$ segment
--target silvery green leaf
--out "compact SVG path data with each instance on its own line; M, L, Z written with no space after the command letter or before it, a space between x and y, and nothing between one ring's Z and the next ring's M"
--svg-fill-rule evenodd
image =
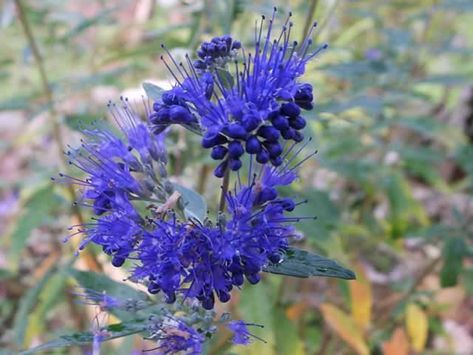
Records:
M144 82L142 85L149 99L156 101L160 99L162 95L162 94L165 90L162 88L154 84L148 82Z
M232 75L227 71L223 69L218 68L217 70L217 74L219 79L221 83L225 89L231 89L234 85L234 79Z
M282 257L282 261L277 264L270 264L263 268L263 271L271 273L303 278L307 278L313 276L331 277L351 280L356 278L354 272L342 266L335 261L331 259L296 248L288 248Z
M34 354L40 352L44 353L45 350L81 345L91 344L94 340L94 334L90 332L82 332L69 335L64 335L59 338L19 353L22 355ZM147 327L147 323L145 319L139 319L131 321L113 324L103 328L102 331L103 337L101 341L106 341L127 336L145 331Z
M200 194L193 190L185 187L181 185L174 183L174 187L181 195L184 205L184 213L187 218L194 218L203 223L207 214L207 204L204 198Z

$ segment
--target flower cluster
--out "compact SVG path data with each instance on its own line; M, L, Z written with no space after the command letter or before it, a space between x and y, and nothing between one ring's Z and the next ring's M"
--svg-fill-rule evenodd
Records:
M142 235L142 242L136 247L137 254L136 258L140 263L134 269L134 278L139 280L148 279L148 292L155 294L161 291L166 295L166 301L170 303L175 301L177 292L183 293L186 297L197 298L205 309L213 309L216 295L221 302L229 301L231 288L242 286L245 278L252 284L259 283L261 270L269 262L279 262L281 252L288 246L289 239L295 235L294 227L288 223L299 219L285 216L285 213L294 210L295 204L290 198L278 198L275 186L288 184L294 180L297 175L288 167L279 169L266 167L259 174L260 178L256 180L256 173L249 185L242 185L227 193L226 197L228 204L228 220L214 225L204 225L194 222L179 221L174 213L168 213L167 218L154 221L152 229Z
M238 171L242 166L242 157L245 153L255 156L258 163L262 164L271 163L274 167L283 164L281 140L300 142L304 139L302 129L307 125L301 110L311 110L313 106L313 90L310 84L297 82L298 78L304 73L306 65L324 46L312 51L311 32L301 44L290 40L291 27L290 14L276 38L272 38L276 8L264 33L263 28L266 21L264 16L256 29L255 52L246 54L240 43L229 36L216 37L210 42L205 42L197 53L201 59L191 62L187 56L187 67L181 63L178 64L168 52L170 62L163 60L178 84L173 88L166 92L162 99L154 104L150 119L157 131L172 123L179 124L200 130L203 135L202 147L212 149L211 158L222 161L215 170L216 177L223 177L227 170Z
M205 70L215 66L220 67L224 67L227 62L232 59L232 58L241 47L241 43L238 41L234 41L231 36L225 34L224 36L216 37L209 42L203 42L200 48L197 52L199 59L193 62L194 67L199 70Z
M122 107L111 106L112 113L119 123L125 138L117 138L108 131L96 129L87 131L89 139L82 144L82 149L74 153L69 152L72 164L80 168L89 176L85 179L68 178L83 188L83 204L91 207L97 216L93 222L80 226L79 232L86 232L86 238L81 242L80 249L90 242L100 245L105 253L112 256L112 264L119 268L129 259L133 264L131 279L146 284L151 295L162 291L168 303L174 303L177 293L199 300L205 309L213 309L216 298L223 302L229 301L231 289L242 286L245 278L252 284L259 283L261 270L269 262L278 263L282 251L287 247L290 239L296 235L292 222L299 221L298 217L285 216L294 210L295 204L291 198L280 198L276 188L294 182L296 166L292 162L300 150L289 149L285 157L287 162L279 167L254 163L249 167L247 182L236 184L233 190L224 193L227 204L226 218L215 223L202 223L193 219L177 218L181 200L173 201L174 188L167 176L161 136L156 140L148 125L142 122L124 100ZM148 203L145 215L139 208L139 201Z
M80 245L80 249L90 242L100 245L105 253L112 256L112 265L120 267L130 255L139 241L145 219L136 208L136 201L149 201L163 204L174 191L172 183L168 180L165 166L167 158L164 147L164 135L156 136L150 132L148 124L142 122L126 100L122 98L122 104L118 106L110 104L109 109L125 138L121 138L114 134L111 129L97 126L84 131L86 138L79 149L68 151L69 163L86 173L87 178L81 179L60 174L60 179L65 179L83 188L81 201L75 203L90 207L97 217L94 222L70 228L80 227L76 234L87 231L87 236Z
M157 341L159 345L155 350L159 350L163 354L175 354L184 351L188 354L197 355L202 354L202 345L206 338L194 328L190 326L180 319L178 318L167 316L164 320L159 316L156 320L155 317L150 317L150 324L148 328L152 339Z
M188 354L201 354L203 345L206 339L216 332L218 326L224 326L233 333L232 344L241 345L246 345L250 343L252 338L265 341L250 333L248 326L263 327L259 325L245 322L241 320L232 320L229 314L224 312L218 320L215 312L202 310L194 302L182 298L171 307L160 307L154 302L145 298L138 290L136 297L140 299L126 298L109 294L105 291L87 289L79 290L73 293L77 302L98 307L93 328L93 346L98 353L102 342L106 341L110 334L107 330L104 320L111 314L122 314L138 319L147 315L143 322L137 322L136 327L147 333L147 339L156 342L157 347L145 351L158 350L160 354L174 354L182 351Z
M254 54L245 52L240 43L229 36L221 36L203 44L198 51L198 59L193 61L186 55L187 65L178 64L172 56L163 60L174 76L176 84L172 89L164 92L151 108L145 105L146 119L142 120L124 98L119 105L109 104L109 109L121 133L117 134L110 128L95 126L85 131L86 138L79 149L69 151L70 164L82 170L86 176L82 179L60 174L61 178L80 186L82 190L81 199L77 203L91 208L95 216L92 222L70 227L77 230L73 235L86 233L79 249L90 243L100 245L115 267L122 267L128 260L130 280L144 284L150 294L162 294L166 303L175 304L179 297L196 302L205 310L213 310L216 301L225 302L230 301L232 289L241 287L246 280L251 284L257 284L266 265L280 263L291 240L298 236L293 223L307 217L291 216L297 205L301 203L280 195L278 188L292 184L297 177L297 168L302 162L299 157L308 144L298 144L304 140L302 132L306 124L301 111L313 109L313 90L310 84L296 81L304 72L306 64L321 50L311 51L310 35L300 44L289 41L292 23L287 19L276 39L272 39L275 10L264 33L265 17L257 26ZM221 161L215 169L216 177L224 177L219 214L214 222L210 217L199 219L186 214L186 198L168 177L165 144L166 134L170 124L180 124L202 135L202 147L211 149L211 158ZM173 317L168 323L160 319L152 332L159 341L159 350L165 354L180 351L200 353L204 336L187 323ZM227 325L235 334L235 343L246 344L250 340L246 322L236 321ZM88 302L106 307L123 307L104 295L88 293ZM171 70L169 59L175 68Z

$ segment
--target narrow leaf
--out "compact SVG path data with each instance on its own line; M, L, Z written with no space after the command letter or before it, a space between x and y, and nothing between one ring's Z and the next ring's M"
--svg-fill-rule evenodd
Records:
M137 290L127 284L115 281L107 277L106 275L93 272L81 271L74 269L69 270L70 275L76 279L80 286L86 290L93 290L99 292L105 292L107 295L115 297L121 300L129 299L146 301L148 298L144 292ZM111 309L110 312L111 313L122 321L128 321L137 316L120 309Z
M406 328L411 341L412 346L415 351L419 352L423 351L426 343L428 332L428 319L426 313L417 305L412 303L407 306L406 311Z
M207 214L207 205L205 200L200 194L193 190L185 187L181 185L174 183L174 188L180 193L184 203L184 212L187 218L194 218L203 223Z
M464 239L459 237L454 237L446 240L443 249L443 265L440 273L441 287L451 287L456 285L458 281L458 277L462 270L463 266L463 259L467 248Z
M260 282L257 287L247 287L243 288L240 297L239 311L241 312L242 319L250 323L254 323L262 325L264 327L250 327L250 332L266 342L256 340L247 346L236 346L230 349L231 352L246 355L274 355L274 349L276 341L272 319L274 303L274 293L266 282Z
M365 273L362 267L358 267L357 270L358 279L354 281L349 283L351 299L351 312L352 316L355 321L362 329L366 329L370 325L372 306L373 302L372 291L371 285L369 281L366 277Z
M62 271L58 270L52 276L44 286L37 298L37 304L30 312L28 318L28 324L26 330L24 344L31 344L32 340L44 330L48 312L63 301L64 289L67 279L67 273Z
M68 347L78 345L84 345L92 343L94 339L94 334L90 332L82 332L74 334L62 336L58 339L46 343L20 353L22 355L32 354L56 348ZM106 341L138 333L145 331L147 327L145 319L139 319L137 320L109 325L101 330L101 335L103 336L102 341Z
M31 311L36 304L39 296L42 290L47 283L54 274L56 270L56 266L54 266L46 272L42 279L40 279L36 285L28 290L26 294L22 298L19 303L19 307L14 320L13 329L13 334L15 334L16 342L19 345L23 345L25 338L26 330L28 325L29 315Z
M142 86L150 100L157 101L161 98L162 94L165 90L162 88L154 84L147 82L143 82Z
M130 298L140 300L147 300L147 295L143 292L138 290L124 283L118 282L111 279L103 274L93 272L76 270L71 268L69 272L71 276L73 276L82 287L98 291L105 291L109 295L124 298Z
M305 355L304 344L299 335L297 327L295 323L288 319L284 311L280 308L276 308L273 312L275 337L276 341L276 346L279 354Z
M53 187L50 184L37 190L24 202L23 213L16 221L16 225L10 236L11 244L9 252L9 259L12 267L17 268L20 255L32 231L36 228L44 224L53 208L57 205L58 201L54 197Z
M234 85L234 80L232 75L227 71L223 69L217 69L217 73L219 80L225 89L231 89Z
M315 276L331 277L352 280L356 278L354 272L348 269L343 267L334 260L296 248L288 248L282 258L281 262L277 264L268 264L263 270L266 272L304 278Z

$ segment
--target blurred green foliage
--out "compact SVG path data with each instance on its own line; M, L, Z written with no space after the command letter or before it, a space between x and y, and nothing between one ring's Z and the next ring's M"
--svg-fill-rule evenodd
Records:
M212 354L228 353L249 354L407 354L408 349L428 353L473 353L473 324L465 309L471 308L473 285L472 253L473 217L473 3L467 0L326 1L162 0L126 0L77 2L25 0L21 1L46 74L46 89L38 73L38 60L19 20L17 1L3 0L0 19L0 161L0 296L0 348L10 354L68 333L91 329L94 316L75 303L69 289L90 279L68 266L92 269L86 258L73 258L71 245L61 245L67 226L78 222L66 189L49 183L49 177L64 168L59 152L79 142L78 128L106 116L105 103L124 94L140 103L143 82L168 82L168 76L159 59L161 42L178 55L195 49L201 40L227 32L251 46L254 19L278 5L283 18L292 9L295 37L302 38L304 29L314 18L320 22L314 36L317 43L327 42L331 46L307 69L307 80L315 86L317 105L306 130L319 154L305 164L297 187L285 193L310 199L301 209L301 214L316 215L319 220L301 225L302 245L357 269L360 280L352 282L318 279L292 279L271 274L258 287L245 287L228 307L235 316L266 326L254 332L268 343L256 341L248 348L232 347L225 333L212 340L207 351ZM215 181L209 174L209 159L198 153L197 140L178 131L172 138L171 168L185 183L216 199ZM143 345L135 339L135 343L109 343L109 353L129 353L131 348L141 349ZM112 295L116 286L111 280L105 287ZM133 324L119 329L136 333ZM112 275L116 281L124 275Z

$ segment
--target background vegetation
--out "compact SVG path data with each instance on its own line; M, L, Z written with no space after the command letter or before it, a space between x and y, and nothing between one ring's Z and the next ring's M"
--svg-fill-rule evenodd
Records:
M314 41L331 45L308 69L307 78L315 87L317 104L306 131L320 153L304 166L296 193L311 200L300 214L317 215L318 221L301 224L302 246L335 259L357 270L358 280L351 282L326 279L290 279L270 274L257 287L244 287L228 307L235 317L266 326L254 332L268 343L255 341L249 348L232 347L224 331L209 345L209 353L268 354L467 354L473 353L473 266L472 262L473 212L473 2L466 0L324 1L162 0L64 1L52 0L0 1L0 8L0 276L0 352L12 353L75 331L92 329L95 321L115 323L114 317L97 317L98 310L77 303L72 292L77 282L111 289L116 286L90 273L103 271L107 277L120 281L125 276L108 266L105 256L91 250L74 258L72 244L62 244L68 226L86 217L71 205L71 190L51 183L49 177L68 170L61 154L67 144L79 144L79 125L106 118L106 102L123 95L140 104L143 82L168 83L168 75L159 60L162 41L177 54L196 48L201 40L229 32L249 45L252 39L254 20L262 13L269 14L275 2L283 15L293 9L296 39L301 37L314 18L320 21ZM171 169L186 184L216 199L216 181L211 175L211 161L192 147L199 143L178 131L170 140ZM105 353L124 354L154 347L135 337L104 344ZM72 352L86 351L76 346Z

